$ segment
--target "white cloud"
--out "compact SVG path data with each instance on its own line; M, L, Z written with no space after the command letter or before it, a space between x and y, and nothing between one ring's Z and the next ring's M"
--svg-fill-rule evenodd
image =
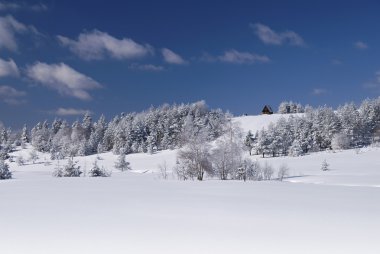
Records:
M134 63L129 66L129 69L136 70L144 71L159 72L165 70L165 68L163 66L150 64L140 64Z
M102 86L97 82L91 78L83 74L78 72L67 65L63 63L55 64L49 64L38 62L33 65L27 67L26 73L29 78L33 81L54 90L58 91L62 95L73 97L83 100L87 100L91 99L91 95L89 93L90 90L101 88Z
M213 56L207 53L203 53L203 54L200 58L199 57L200 61L209 62L220 62L236 64L244 64L263 63L267 63L271 61L270 58L264 55L259 55L254 53L246 52L241 52L234 49L231 49L226 51L221 55L217 56Z
M10 86L4 85L2 86L0 86L0 100L3 101L8 104L13 105L18 105L23 103L26 101L22 98L26 96L26 92L22 91L20 91Z
M117 59L134 59L143 57L149 54L153 54L153 48L147 44L143 45L137 43L131 39L127 38L119 39L115 38L104 32L96 30L90 32L86 32L79 34L77 40L73 40L63 36L57 36L58 39L62 46L68 47L73 53L86 60L97 60L105 58L106 56Z
M91 113L91 111L82 109L66 108L58 108L58 109L52 112L52 114L60 116L70 116L83 115L87 113Z
M18 77L20 74L19 69L16 64L12 59L10 59L7 61L0 58L0 77L11 76Z
M218 59L223 62L239 64L261 63L265 63L270 62L270 58L264 55L258 55L253 53L245 52L240 52L234 49L230 49L232 50L225 51L223 55L219 56Z
M1 2L0 3L0 11L15 11L24 10L40 12L38 11L44 11L48 10L47 6L41 3L35 4L30 5L30 4L23 2L17 2L19 3L3 1Z
M187 64L187 61L186 61L179 55L175 53L172 50L165 48L162 49L162 54L165 62L172 64L183 65L183 64Z
M327 92L327 90L320 88L314 88L312 92L312 94L316 96L320 96L326 94Z
M17 43L15 37L16 34L19 34L27 32L31 28L21 23L15 19L11 16L7 15L9 16L1 17L0 18L0 49L5 48L12 51L16 51L17 49Z
M358 41L354 43L354 45L357 49L361 49L363 50L368 48L368 45L362 41Z
M302 37L296 33L292 31L277 32L273 30L269 27L263 24L257 23L255 24L250 24L250 26L255 32L259 39L266 44L279 45L287 44L295 46L303 46L306 44L305 43Z

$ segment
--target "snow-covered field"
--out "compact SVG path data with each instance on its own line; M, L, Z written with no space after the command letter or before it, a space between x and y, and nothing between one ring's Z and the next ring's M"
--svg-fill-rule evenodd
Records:
M276 168L285 163L290 169L290 176L283 182L273 181L251 182L207 180L202 182L192 181L164 180L159 177L157 166L165 161L170 169L175 163L176 151L163 151L153 155L143 154L131 154L126 157L133 168L132 172L119 172L112 168L117 157L110 153L101 154L99 164L114 172L110 178L53 178L52 174L56 162L50 163L49 155L41 154L36 164L28 163L24 166L9 163L15 179L0 182L0 234L0 254L103 253L291 253L380 253L379 229L380 225L380 148L372 147L359 150L316 153L299 157L264 158L252 156L261 163L267 162ZM245 131L256 131L279 119L279 115L266 116L249 116L235 118ZM89 170L97 155L75 158L84 170ZM322 162L325 158L332 170L324 172L320 170ZM27 158L30 148L14 152L15 157L22 154Z

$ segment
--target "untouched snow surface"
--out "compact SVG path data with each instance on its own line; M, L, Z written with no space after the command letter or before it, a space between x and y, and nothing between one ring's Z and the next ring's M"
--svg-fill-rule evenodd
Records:
M176 151L163 151L153 155L143 154L134 154L126 156L133 168L132 172L120 172L112 168L117 157L110 153L101 154L99 164L114 172L110 178L55 178L51 176L57 162L50 162L49 155L40 153L40 159L34 164L28 163L24 166L17 166L15 162L9 163L15 179L0 181L0 250L0 254L103 253L259 253L337 253L363 253L374 254L380 253L379 231L380 225L380 148L365 148L365 149L317 153L295 158L289 157L269 158L251 157L262 163L268 162L276 169L284 163L290 168L290 175L285 182L272 181L252 182L207 180L202 182L193 181L163 180L158 176L158 165L166 161L169 169L175 164ZM277 120L279 115L235 118L245 130L258 130ZM96 155L74 158L88 172ZM331 171L324 172L319 169L325 158L330 165ZM15 157L21 155L27 158L31 148L14 152Z

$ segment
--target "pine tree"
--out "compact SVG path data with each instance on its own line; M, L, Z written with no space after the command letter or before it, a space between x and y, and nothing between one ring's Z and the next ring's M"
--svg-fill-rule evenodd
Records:
M13 178L12 177L12 173L9 169L8 163L7 165L3 159L0 159L0 180L9 179Z
M115 164L115 168L120 170L123 171L129 170L131 169L130 167L130 163L126 161L126 155L123 153L121 153L118 157L117 162Z
M108 177L112 174L109 172L107 172L103 166L101 167L98 166L97 161L98 160L95 160L92 167L89 172L89 176L92 177Z
M29 143L29 137L27 128L26 124L25 124L22 130L21 138L21 142L24 144Z
M325 159L322 163L321 170L324 171L328 171L329 169L329 165Z
M81 177L79 176L83 173L80 169L80 166L77 166L78 161L73 161L73 159L71 158L69 158L67 163L62 169L59 165L59 160L57 160L57 165L56 169L53 173L53 176L58 177Z
M249 152L250 157L251 156L252 150L254 146L254 137L252 133L250 132L252 131L248 131L248 132L245 138L244 144Z

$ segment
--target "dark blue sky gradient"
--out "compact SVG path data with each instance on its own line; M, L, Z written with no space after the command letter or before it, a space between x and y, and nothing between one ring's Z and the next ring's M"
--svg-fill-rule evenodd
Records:
M23 72L27 66L39 61L51 64L63 62L79 72L85 74L103 85L103 89L90 92L94 100L84 101L62 95L41 85L36 85L22 74L20 78L0 78L0 85L7 85L26 92L26 103L15 106L0 101L0 121L17 128L25 122L32 125L41 120L55 118L51 112L60 107L92 110L97 118L102 112L108 119L122 112L139 111L165 103L186 103L204 99L210 107L229 110L234 114L258 114L264 104L271 104L275 109L282 100L291 100L315 106L325 104L334 106L351 101L358 102L366 98L379 96L380 86L370 89L363 87L376 79L375 73L380 70L380 4L374 1L116 1L46 1L47 11L36 12L26 11L1 11L1 17L9 14L22 23L35 26L43 35L36 38L25 35L16 37L19 48L18 53L0 49L2 59L12 58ZM58 43L56 36L62 35L75 40L80 33L97 29L119 39L126 37L142 44L149 43L155 50L155 55L136 60L118 60L107 58L102 60L88 61L81 59ZM297 47L285 44L278 46L264 44L250 27L249 23L262 23L277 32L292 30L305 40L305 46ZM237 64L218 62L206 62L199 60L204 52L216 57L231 49L267 56L272 60L268 63ZM184 65L171 65L163 61L160 51L165 46L183 57L190 64ZM132 70L128 66L138 63L164 66L165 71L155 72ZM353 45L360 40L368 45L368 49L358 49ZM324 90L319 96L312 93L314 89ZM71 121L80 117L68 117Z

